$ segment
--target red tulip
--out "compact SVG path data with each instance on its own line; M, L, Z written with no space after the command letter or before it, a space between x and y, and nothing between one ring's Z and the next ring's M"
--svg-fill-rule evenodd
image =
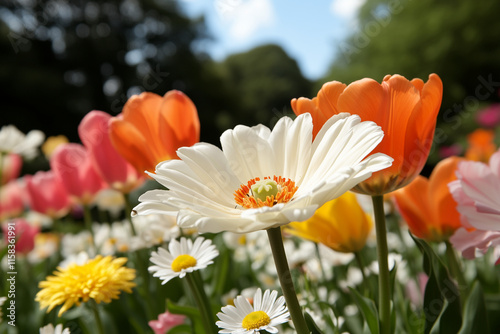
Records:
M36 235L40 232L40 227L31 224L24 219L20 218L13 220L6 224L3 224L2 227L3 232L5 241L9 243L9 232L13 232L15 239L15 250L17 254L27 254L34 248L35 240Z
M52 169L56 175L61 181L68 193L75 198L82 204L90 204L93 200L94 196L102 189L106 188L106 185L93 166L90 156L87 151L81 144L69 143L59 146L53 154L50 163Z
M30 206L32 210L42 213L55 219L66 215L70 209L71 203L68 192L66 190L60 179L56 177L53 171L40 171L32 176L26 176L26 188L29 196Z

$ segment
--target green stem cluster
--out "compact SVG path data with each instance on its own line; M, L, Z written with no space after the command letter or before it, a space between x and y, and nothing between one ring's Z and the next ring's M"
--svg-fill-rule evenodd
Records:
M466 290L468 286L466 281L463 275L460 264L455 251L453 247L449 241L445 241L446 247L446 253L448 260L449 266L451 273L457 281L459 286L458 287L460 291L462 291Z
M100 316L97 304L92 298L89 302L94 315L94 319L97 326L98 332L98 334L105 334L103 324Z
M203 288L203 285L200 274L195 271L186 275L186 279L195 299L201 314L202 321L204 326L207 330L207 333L217 333L218 330L215 324L215 320L212 311L211 305L209 300Z
M371 197L374 209L377 246L377 253L379 269L379 278L378 282L379 288L379 309L380 331L381 334L391 334L391 323L390 304L391 300L390 289L390 278L388 264L388 256L387 233L383 203L383 195L376 195Z
M132 211L132 207L129 194L123 194L125 202L125 212L126 216L131 228L132 235L135 236L137 235L132 219L131 213Z
M282 239L280 227L267 229L268 236L270 243L276 268L278 276L285 300L297 334L309 334L310 332L308 328L300 305L297 298L291 274L289 269Z

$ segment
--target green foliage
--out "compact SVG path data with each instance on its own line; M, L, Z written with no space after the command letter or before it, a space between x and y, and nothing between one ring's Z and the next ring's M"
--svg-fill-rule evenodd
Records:
M480 283L476 281L473 285L469 296L465 305L463 323L461 328L459 334L490 333L489 325L483 292Z
M222 64L227 72L229 85L233 87L239 102L237 115L232 114L233 120L232 125L242 122L249 125L260 123L268 124L287 114L292 113L290 109L290 100L295 97L306 96L310 95L310 82L304 78L295 60L289 57L282 48L276 45L265 45L253 49L247 52L229 56Z
M336 47L336 57L327 75L316 83L316 91L327 81L335 80L347 83L366 77L372 78L380 82L388 74L401 74L408 78L420 78L426 81L430 73L436 73L441 77L444 87L442 107L438 118L435 140L435 148L431 154L428 164L435 165L439 159L437 148L463 142L465 135L477 127L473 117L477 109L489 103L499 101L500 75L500 22L497 17L500 10L500 2L493 0L486 0L479 3L466 0L450 1L414 0L367 0L361 9L357 19L357 26L346 40L339 43Z
M416 244L424 256L423 268L429 278L425 288L424 299L425 328L424 333L457 333L460 327L461 319L461 314L460 293L453 279L444 264L431 248L424 240L412 237Z
M379 327L379 322L377 309L374 302L372 300L361 295L359 292L352 288L349 289L364 318L367 324L371 334L378 334L380 330Z

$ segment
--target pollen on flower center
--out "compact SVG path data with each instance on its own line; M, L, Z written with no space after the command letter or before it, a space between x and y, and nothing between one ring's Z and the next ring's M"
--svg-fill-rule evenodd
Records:
M265 202L268 196L275 196L278 192L278 187L277 183L273 180L269 179L263 179L265 180L260 180L255 183L255 184L251 186L251 189L253 194L256 199L260 199L263 202Z
M270 322L270 318L265 311L254 311L245 316L245 317L242 322L242 327L246 329L247 330L259 329L260 327L268 325Z
M257 208L265 206L273 206L279 203L285 203L291 200L298 188L292 180L281 177L273 176L274 178L266 177L261 181L258 177L248 181L246 185L241 185L239 189L236 190L234 194L236 203L241 206L247 209L253 208Z
M172 263L171 267L174 272L179 272L183 269L186 269L194 266L197 264L197 260L193 257L187 254L183 254L178 256L177 256Z

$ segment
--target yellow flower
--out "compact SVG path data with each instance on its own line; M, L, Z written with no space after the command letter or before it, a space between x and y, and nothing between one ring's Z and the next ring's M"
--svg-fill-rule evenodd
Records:
M319 208L311 218L303 222L294 222L286 226L286 231L292 234L317 243L321 243L336 251L345 253L358 252L364 247L367 238L372 228L373 224L370 216L365 213L357 201L356 197L353 193L349 192L336 199L328 202Z
M58 267L53 276L48 276L45 281L40 282L39 286L42 290L37 293L35 300L39 302L41 308L48 307L47 313L58 305L64 304L58 314L60 316L75 304L80 305L82 301L87 302L90 298L94 299L97 303L103 302L108 303L113 299L117 299L122 290L128 293L132 293L131 289L137 285L132 282L135 278L135 270L123 266L128 258L114 258L110 256L103 257L99 254L97 257L88 261L82 265L73 264L66 268Z
M62 135L57 135L59 136L54 136L48 137L41 147L42 151L47 158L49 160L52 155L52 154L59 145L69 143L69 139L66 136Z

